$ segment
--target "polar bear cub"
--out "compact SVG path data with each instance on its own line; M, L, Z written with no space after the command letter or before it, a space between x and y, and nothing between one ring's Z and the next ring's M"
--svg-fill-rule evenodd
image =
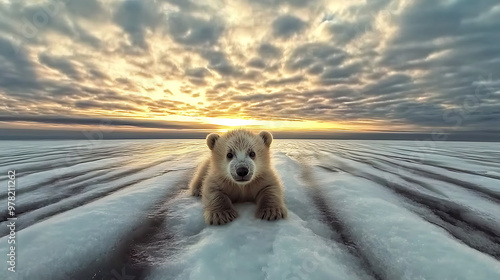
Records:
M206 141L212 155L200 165L190 185L190 190L193 196L202 196L205 222L212 225L223 225L237 218L238 214L232 204L238 202L254 202L258 205L255 217L266 220L275 220L287 218L287 209L284 202L282 185L271 163L270 148L273 138L270 132L262 131L257 135L245 129L236 129L221 135L213 133L207 136Z

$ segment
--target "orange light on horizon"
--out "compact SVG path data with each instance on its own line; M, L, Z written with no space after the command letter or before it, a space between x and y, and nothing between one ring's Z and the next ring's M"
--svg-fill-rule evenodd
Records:
M251 129L257 129L281 131L330 131L335 130L344 131L363 130L368 129L366 130L374 129L377 125L368 125L365 123L346 123L324 122L309 120L297 121L275 120L277 121L269 120L262 120L238 118L206 118L205 122L209 124L214 124L223 126L220 130L222 132L239 127L243 127Z

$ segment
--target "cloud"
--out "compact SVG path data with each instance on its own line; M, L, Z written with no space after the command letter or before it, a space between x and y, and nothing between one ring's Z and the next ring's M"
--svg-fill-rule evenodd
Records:
M202 51L202 57L207 60L209 64L208 68L217 72L223 76L237 76L242 74L241 70L234 66L230 60L228 59L226 54L220 51L215 51L209 50L207 51Z
M328 29L331 34L335 40L337 42L341 44L345 44L358 37L362 35L366 32L371 28L371 22L365 21L360 21L358 22L335 22L331 24Z
M311 66L323 65L325 67L331 65L339 65L346 59L347 55L344 51L330 44L326 43L305 43L307 44L300 45L296 47L288 58L285 64L288 70L299 70L307 68Z
M414 2L405 10L400 19L401 28L394 42L403 43L424 42L439 38L464 36L462 35L473 32L489 32L494 31L486 27L490 24L498 26L498 21L488 22L479 18L492 11L498 5L498 1L490 0L483 1L470 6L470 2L462 0L458 1L438 3L438 4L428 0Z
M155 27L159 19L159 15L155 9L155 5L150 5L149 1L135 0L125 0L119 4L114 13L113 19L129 36L130 40L133 45L144 49L148 48L148 44L146 41L146 33L148 29Z
M97 0L87 0L85 1L65 1L65 5L68 11L72 14L80 17L84 19L95 19L101 17L105 13L104 9L101 3Z
M41 85L40 85L35 63L31 60L24 47L11 40L5 38L0 35L0 64L2 65L0 69L0 95L3 91L7 95L14 96L18 95L26 97L32 96L31 91L40 89Z
M187 69L186 71L186 75L190 77L202 79L211 73L205 68L201 67L199 68L195 68Z
M272 26L272 31L274 36L280 38L288 38L299 33L306 27L306 23L299 18L292 15L282 15L273 21Z
M380 95L389 94L394 92L409 91L411 86L411 77L407 75L401 74L396 74L385 77L380 80L375 82L371 85L369 85L364 89L364 93L371 95Z
M100 40L89 31L83 27L78 19L82 18L81 16L87 17L91 13L96 16L101 15L103 11L101 10L100 5L93 1L85 1L85 3L67 3L63 1L52 0L35 4L27 2L19 2L14 4L10 2L0 4L0 17L4 20L0 20L0 30L8 30L11 36L22 44L42 44L47 43L44 35L54 33L59 34L83 44L96 48L101 45ZM75 15L80 15L76 18Z
M269 80L265 82L265 86L268 87L278 86L282 86L290 84L295 84L300 82L304 80L304 77L300 75L296 75L298 76L288 77L286 78Z
M219 127L215 125L187 122L172 122L130 119L124 118L109 118L105 117L97 118L54 116L27 115L21 116L14 115L10 116L4 116L0 115L0 122L29 122L53 124L68 125L94 125L110 127L113 126L128 126L144 128L180 129L215 129Z
M265 7L273 6L274 7L285 5L288 5L292 7L304 7L308 5L313 4L317 1L313 0L245 0L247 1L253 4L253 3L261 5Z
M160 0L166 2L178 7L179 8L184 11L189 11L198 10L200 7L196 4L191 1L187 0Z
M74 65L67 59L63 57L56 57L48 55L44 53L40 53L42 54L39 54L39 61L43 64L58 71L63 74L73 79L78 80L82 79L81 73L76 69L75 65Z
M167 20L168 31L172 38L178 43L185 45L212 45L216 43L224 30L223 23L214 18L207 20L189 15L184 13L170 13Z
M252 58L247 64L248 66L259 69L262 69L266 67L266 64L262 59L258 58Z
M355 63L347 65L343 65L339 67L330 67L326 68L324 72L321 75L321 80L323 83L327 83L330 81L336 81L349 78L357 74L361 71L362 67L363 66L359 63Z
M205 117L245 118L272 120L312 120L324 123L390 128L396 130L431 131L436 128L460 131L500 131L495 124L500 121L500 70L498 63L500 56L500 2L492 0L476 1L418 1L386 0L345 2L290 0L236 0L230 3L209 0L204 2L169 0L58 1L52 0L37 2L6 0L0 2L0 115L11 114L33 118L96 116L108 111L120 118L135 116L154 119L169 117L184 121L196 117L203 122Z
M112 111L116 110L127 111L137 111L141 110L137 107L128 104L122 103L117 103L101 102L90 100L81 100L83 101L78 101L74 103L75 108L85 109L89 109L93 108L103 110L107 110Z
M262 58L269 59L274 59L281 58L282 54L282 50L279 48L269 43L263 43L259 45L258 49L258 53Z

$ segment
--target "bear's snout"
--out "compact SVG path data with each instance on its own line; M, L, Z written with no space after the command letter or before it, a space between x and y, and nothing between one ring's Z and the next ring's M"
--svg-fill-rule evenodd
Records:
M234 164L234 165L230 167L230 173L234 181L238 183L247 183L252 180L253 174L253 167L244 162L239 162Z
M239 167L236 171L236 172L238 176L243 177L247 175L249 170L247 169L249 168L243 167Z

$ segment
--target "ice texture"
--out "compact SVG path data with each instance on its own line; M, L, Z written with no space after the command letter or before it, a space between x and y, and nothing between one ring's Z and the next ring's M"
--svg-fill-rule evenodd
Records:
M201 279L479 279L500 279L500 145L496 143L390 141L276 140L272 144L273 162L285 188L285 198L289 213L289 219L271 222L254 218L255 205L251 203L235 204L240 217L225 226L207 226L203 220L203 206L199 198L190 196L187 187L196 166L209 152L203 140L173 140L48 141L0 141L0 169L7 175L7 170L16 170L16 273L8 272L6 263L8 250L7 192L0 193L0 235L0 253L5 259L0 279ZM0 182L7 188L6 175Z

